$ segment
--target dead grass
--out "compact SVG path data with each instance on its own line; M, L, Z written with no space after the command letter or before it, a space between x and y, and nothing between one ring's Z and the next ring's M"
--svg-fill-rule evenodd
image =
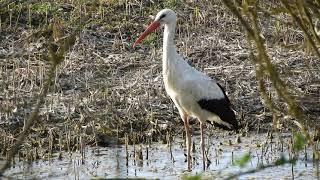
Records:
M145 44L135 50L130 47L135 38L150 21L147 16L153 15L164 6L162 2L138 4L134 1L129 1L128 4L120 2L112 4L78 3L72 4L68 1L62 1L54 5L60 8L58 15L71 29L74 22L71 16L81 16L80 10L93 18L81 34L76 44L58 69L54 84L50 90L44 106L41 109L41 116L24 145L20 155L32 160L44 156L52 150L80 150L81 144L108 146L120 142L124 142L124 135L129 135L131 142L144 142L152 140L165 140L167 131L181 132L182 124L175 108L164 90L161 73L161 32L157 32L150 44ZM271 129L272 115L261 102L257 86L254 67L251 62L245 36L236 19L226 9L220 1L202 1L195 2L177 3L175 8L179 17L176 42L180 53L188 58L189 64L217 79L226 89L241 122L249 130L259 131ZM33 13L31 27L28 23L28 14L22 13L17 20L18 14L14 14L15 26L11 25L5 17L6 13L1 13L0 58L0 130L1 136L0 145L1 153L5 155L10 146L23 127L25 119L32 112L32 97L39 93L49 64L40 56L44 50L43 37L29 38L40 28L38 24L45 22L44 17ZM272 60L284 81L292 88L291 93L299 99L307 113L315 124L319 124L320 85L319 60L306 51L302 32L285 17L280 15L275 18L268 18L260 24ZM285 121L285 113L278 114L282 124L282 130L285 131L293 127ZM284 108L284 102L278 101L275 105ZM276 92L269 90L269 96L276 96ZM276 25L278 19L287 23Z

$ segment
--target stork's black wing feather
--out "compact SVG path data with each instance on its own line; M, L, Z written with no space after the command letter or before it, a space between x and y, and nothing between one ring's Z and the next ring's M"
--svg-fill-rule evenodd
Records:
M226 100L229 105L231 105L230 101L226 94L225 90L218 82L217 84L220 88L223 93Z
M202 99L198 101L198 103L202 109L204 109L215 114L220 117L221 120L227 123L232 125L234 129L238 129L238 123L235 116L234 111L230 108L231 104L224 90L221 85L217 83L223 92L224 96L224 98L218 99L210 98L212 99ZM217 124L218 127L225 129L229 129L229 128L221 124Z

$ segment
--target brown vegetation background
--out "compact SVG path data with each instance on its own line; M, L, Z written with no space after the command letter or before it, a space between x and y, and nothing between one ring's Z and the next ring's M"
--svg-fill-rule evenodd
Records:
M20 150L19 155L30 160L45 156L55 151L70 150L78 150L83 144L107 146L124 142L125 137L129 137L130 143L147 142L158 140L166 140L167 133L181 133L183 127L176 110L164 90L161 73L161 30L149 37L141 46L134 49L130 45L151 20L150 15L154 15L161 9L167 7L175 10L179 18L176 37L176 43L179 51L191 65L215 78L225 87L239 119L244 128L242 133L271 131L273 127L282 131L288 131L295 127L291 114L287 112L288 105L274 88L270 74L259 74L264 80L265 97L261 99L261 87L257 78L257 63L253 59L259 57L254 53L259 53L248 39L246 30L236 16L219 0L180 1L176 0L156 1L73 1L61 0L52 2L38 1L18 1L2 0L0 6L0 152L5 156L23 128L27 119L34 109L38 94L42 89L52 63L46 58L46 54L50 53L49 42L57 43L66 36L70 35L79 25L83 26L73 45L65 55L63 60L55 70L54 77L37 118ZM304 114L303 119L311 137L317 140L317 127L319 123L320 107L320 75L319 58L316 51L320 44L316 33L318 16L312 6L306 6L312 20L311 23L295 10L291 15L288 7L281 1L261 1L256 6L256 25L271 63L298 108ZM251 27L251 20L252 1L233 1ZM304 20L311 39L315 39L313 44L292 14ZM266 97L270 98L272 106L266 102ZM309 1L318 6L318 1Z

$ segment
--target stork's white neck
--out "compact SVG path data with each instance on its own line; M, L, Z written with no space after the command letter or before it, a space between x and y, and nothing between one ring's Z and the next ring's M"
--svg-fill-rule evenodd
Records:
M164 28L163 45L163 71L164 75L168 73L170 70L170 65L172 62L170 64L170 61L174 61L177 54L174 40L176 23L173 23L169 24L165 24Z
M176 24L174 23L170 24L166 24L164 27L164 31L163 44L163 49L164 47L163 51L166 52L174 51L176 52L174 40L175 30Z

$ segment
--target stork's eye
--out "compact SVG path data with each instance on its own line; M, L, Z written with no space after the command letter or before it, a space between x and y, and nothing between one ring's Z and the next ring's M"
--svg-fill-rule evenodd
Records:
M162 14L160 17L160 19L164 18L166 15L167 14Z

